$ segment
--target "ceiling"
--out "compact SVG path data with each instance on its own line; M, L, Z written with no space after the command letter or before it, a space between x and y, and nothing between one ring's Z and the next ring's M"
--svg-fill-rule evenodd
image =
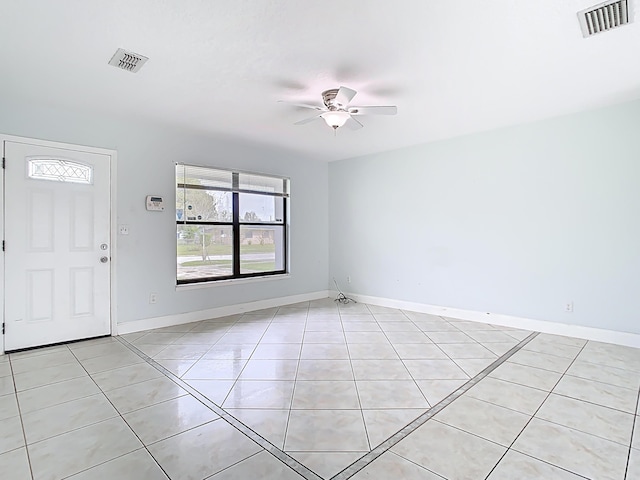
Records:
M122 115L277 145L300 153L302 158L332 161L532 121L640 98L640 63L636 60L640 39L640 22L584 39L575 13L598 2L590 0L348 0L99 0L12 0L2 2L0 99L6 97L100 115ZM366 128L355 131L339 129L336 134L321 121L299 127L292 124L314 112L277 102L283 100L321 104L321 91L343 85L358 90L354 105L398 105L398 116L359 117ZM151 58L136 75L106 64L119 47ZM632 12L640 12L640 0L630 0Z

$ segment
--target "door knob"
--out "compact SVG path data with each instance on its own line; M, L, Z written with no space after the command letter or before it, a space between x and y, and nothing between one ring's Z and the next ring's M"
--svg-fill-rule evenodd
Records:
M107 256L103 256L100 258L100 262L102 263L106 263L108 262L108 258Z

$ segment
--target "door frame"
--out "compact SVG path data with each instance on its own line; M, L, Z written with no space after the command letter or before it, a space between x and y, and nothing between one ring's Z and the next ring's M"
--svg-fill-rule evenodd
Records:
M5 134L0 133L0 147L3 159L5 158L4 143L6 141L53 148L60 148L110 156L110 246L111 258L110 265L110 324L111 336L117 335L117 303L116 299L117 289L116 275L117 261L117 204L116 200L117 160L117 151L115 150L32 138ZM5 324L5 307L4 302L6 274L5 269L5 255L3 250L0 256L0 309L1 323ZM0 235L3 241L5 237L5 193L4 184L5 178L3 169L0 185ZM0 354L5 353L5 334L0 333L2 340L0 344Z

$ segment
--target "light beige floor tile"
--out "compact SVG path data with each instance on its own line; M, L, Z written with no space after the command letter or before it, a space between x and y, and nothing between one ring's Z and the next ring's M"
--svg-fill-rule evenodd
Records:
M118 417L33 444L28 447L34 480L52 480L66 477L138 449L142 446L140 442L122 419Z
M286 431L290 410L259 409L226 409L225 411L237 419L277 447L283 449Z
M345 333L341 331L305 331L303 341L306 344L345 344ZM371 333L369 332L354 332L357 333Z
M409 311L405 310L401 310L406 316L413 321L427 321L446 322L442 317L435 315L426 313Z
M295 380L298 364L298 360L255 360L251 359L247 363L241 374L238 378L242 380Z
M296 380L353 380L354 378L351 361L349 360L300 360Z
M554 466L510 449L488 478L487 480L538 480L542 479L565 480L579 480L584 478Z
M137 344L132 346L147 356L152 357L160 352L169 346L165 344Z
M126 413L158 403L184 395L188 393L166 377L157 378L138 383L128 386L110 390L105 393L109 399L118 410L122 414Z
M452 359L462 359L485 358L496 359L496 355L480 344L473 344L467 343L457 344L452 343L448 344L442 344L438 346Z
M435 405L461 386L465 384L468 380L416 380L416 383L431 406Z
M183 375L183 379L213 379L230 380L237 379L245 366L247 361L245 360L214 360L202 359L197 362L190 370Z
M381 321L378 319L379 324L383 332L387 333L394 332L406 332L421 333L418 327L409 321Z
M133 345L142 344L153 344L168 345L173 343L185 334L181 332L170 333L168 332L164 333L160 332L157 333L152 331L132 341Z
M229 393L223 405L224 408L250 408L287 409L291 407L291 402L293 394L294 381L265 381L243 380L237 381Z
M639 419L637 415L635 419L634 426L632 440L632 447L636 449L640 449L640 417Z
M444 478L409 461L391 452L386 452L371 463L351 478L353 480L380 480L384 479L411 480L441 480Z
M467 332L467 335L479 343L483 344L488 343L506 343L514 345L518 343L511 336L506 333L502 331L496 330L484 330L480 331L471 331Z
M351 345L356 344L380 344L389 345L389 340L383 332L359 332L352 331L343 333L346 337L347 343Z
M477 375L494 362L496 358L469 359L461 358L456 358L455 363L470 377L474 377Z
M203 479L216 473L259 452L261 448L247 437L224 421L218 420L187 431L149 446L149 450L155 459L171 478L188 480L193 479Z
M261 360L284 359L297 360L300 356L302 344L289 343L291 344L259 344L256 348L251 357L254 360Z
M489 377L496 378L514 383L547 391L551 391L560 379L563 374L538 368L507 362L505 362L489 374Z
M554 393L590 402L631 413L635 412L638 396L638 392L633 390L571 376L564 376L553 390Z
M577 347L581 347L586 346L587 340L571 337L549 334L544 333L540 333L534 340L538 342L544 342L550 344L552 343L562 345Z
M528 331L520 330L508 330L504 332L506 333L510 336L519 341L521 341L530 336L532 332Z
M404 364L401 360L352 360L353 369L356 380L410 380L412 378Z
M451 380L460 379L467 379L470 377L451 360L405 360L404 363L414 379L419 380L447 379Z
M349 353L346 345L342 344L302 344L301 359L312 359L325 360L334 359L332 360L341 359L349 359Z
M626 479L631 480L640 478L640 450L636 449L631 449L630 454Z
M332 321L307 321L304 329L307 333L316 332L331 332L336 333L343 334L343 330L342 323L339 319ZM340 335L342 336L342 341L344 341L344 335ZM319 342L322 343L334 343L332 342ZM306 336L305 337L305 341L307 341Z
M498 356L502 356L518 344L515 340L512 342L490 343L482 343L483 346Z
M426 411L423 409L412 409L405 408L401 409L363 410L363 414L370 444L373 448L389 438L418 417Z
M81 361L83 367L89 374L93 374L131 365L144 362L144 360L131 351L91 358Z
M421 391L413 381L399 380L384 380L382 381L356 381L357 388L361 406L365 409L423 408L425 409L429 408L429 404L425 398Z
M155 361L160 365L175 375L181 377L185 375L195 364L198 360L172 360L156 359Z
M464 332L456 331L426 331L427 337L437 344L447 344L468 343L473 344L478 343Z
M0 420L20 415L19 414L17 399L16 394L11 394L0 396Z
M290 416L285 442L285 451L303 451L307 452L322 451L326 452L351 451L366 451L370 449L362 416L360 410L292 410Z
M375 305L367 304L367 307L371 313L383 316L387 315L402 316L408 318L403 314L402 310L393 308Z
M543 369L560 373L564 373L570 365L574 358L561 357L527 350L521 350L512 355L508 360L509 363L514 363Z
M52 367L67 364L72 364L77 363L77 359L68 349L64 349L41 355L23 358L12 359L11 364L14 375L27 372L34 371L44 368Z
M0 472L4 472L3 476L10 473L11 480L32 480L31 472L27 455L26 448L22 447L2 454L0 454Z
M226 344L222 345L215 345L202 357L203 359L218 360L245 360L251 358L252 354L257 347L253 344Z
M186 383L190 385L207 398L217 405L222 405L222 404L229 393L235 382L234 380L186 380Z
M392 448L393 452L450 480L459 479L478 479L485 478L504 453L506 448L436 421L429 421Z
M448 359L448 356L436 345L432 344L410 343L405 344L394 344L395 350L402 360L414 359Z
M122 335L118 335L118 337L127 341L128 342L132 342L140 338L148 333L149 332L143 331L141 332L136 332Z
M173 345L211 345L217 342L230 333L206 332L190 332L184 334L173 342ZM254 335L259 338L259 332Z
M297 381L294 390L292 409L305 409L303 410L316 409L322 410L331 409L359 409L360 405L356 389L356 385L354 381Z
M12 376L9 376L5 377L0 377L0 395L5 395L10 394L15 392L14 380Z
M339 317L343 323L354 322L372 322L377 324L375 318L372 314L360 313L340 313ZM309 319L310 321L313 315L310 312Z
M100 390L88 375L77 378L27 390L18 392L17 396L22 414L48 407L69 401L100 393Z
M596 364L590 363L577 359L567 371L567 375L578 377L586 379L614 385L621 387L637 390L640 388L640 375L633 371Z
M434 417L438 421L460 429L504 446L508 447L522 430L529 420L530 416L486 402L465 396L457 399Z
M74 347L70 347L75 357L81 361L86 359L109 355L130 354L131 352L128 348L117 341L111 341L89 345L85 345L84 343L74 344Z
M484 330L493 331L497 328L490 324L482 322L478 322L465 320L461 320L444 317L444 318L457 328L463 331L477 331Z
M368 452L363 451L361 452L291 452L290 455L322 478L327 479L331 478Z
M387 332L386 335L389 341L395 346L402 344L432 344L433 342L429 339L425 333L421 332Z
M161 373L147 363L141 363L91 375L93 379L103 391L113 390L113 389L131 385L156 378L161 377Z
M152 357L157 360L161 359L170 360L199 360L204 354L208 352L211 347L209 344L205 345L204 344L196 345L173 344L166 347L154 356Z
M160 403L123 415L125 420L145 445L151 444L176 434L220 418L219 416L190 395L186 395Z
M577 358L588 362L621 369L631 370L640 373L640 349L636 348L596 342L589 341Z
M513 445L513 449L586 477L607 480L619 479L624 478L625 465L629 449L619 444L609 441L559 425L534 418Z
M346 304L338 303L338 308L341 315L346 314L372 314L365 304L359 303L355 303L351 302Z
M573 346L561 344L551 341L546 341L539 336L538 336L524 346L523 350L538 352L568 358L574 360L580 351L581 351L582 347Z
M15 416L0 421L0 445L0 454L16 449L25 445L25 443L21 421L20 417Z
M489 377L486 377L470 389L465 395L474 398L482 400L526 414L531 415L536 411L548 396L548 392L541 390Z
M129 480L168 480L168 478L148 452L146 449L140 449L109 461L69 477L69 480L89 480L106 479Z
M379 325L375 322L367 322L351 321L349 322L343 322L342 326L345 332L380 332L382 331Z
M5 362L0 362L0 378L7 377L12 375L12 371L10 362L8 361L3 361Z
M358 344L349 344L348 347L350 358L354 360L359 359L389 360L394 359L399 359L399 357L392 345L388 343L386 344L382 343L376 344L371 344L362 343Z
M31 357L48 354L55 352L63 351L67 351L69 350L67 345L55 345L41 348L37 348L13 353L10 354L11 361Z
M634 415L605 407L554 394L551 394L536 414L538 418L562 425L610 440L628 446L630 443L632 430L634 422Z
M21 391L76 378L88 376L85 370L78 362L45 368L42 368L15 375L14 379L17 391Z
M460 334L461 333L459 329L444 320L438 321L432 321L428 320L424 321L420 320L414 320L414 324L422 331L425 332L429 337L431 333L438 332L437 338L442 343L446 342L449 338L453 338L456 343L467 340L469 341L473 341L470 337L466 336L458 335L451 337L447 335L440 335L439 333L445 334L450 333Z
M118 416L118 413L102 393L49 407L26 414L22 416L27 443L32 444L39 441L93 424Z
M214 475L210 480L245 480L250 479L271 480L301 480L304 478L286 465L267 452L263 451Z

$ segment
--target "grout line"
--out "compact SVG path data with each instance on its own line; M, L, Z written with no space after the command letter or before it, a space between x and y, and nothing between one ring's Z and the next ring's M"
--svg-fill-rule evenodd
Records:
M636 403L636 412L635 411L634 413L634 419L631 432L631 436L629 444L629 450L625 467L625 474L624 478L627 479L628 475L629 464L630 460L633 442L634 438L634 434L637 420L637 415L635 415L635 413L638 412L638 405L640 401L640 391Z
M427 411L382 443L377 447L353 463L331 478L331 480L346 480L354 475L420 427L455 400L461 396L505 362L509 358L537 336L538 332L534 332L521 341L515 346L479 373Z
M274 445L259 434L244 424L239 420L203 395L190 385L178 377L151 358L123 339L115 337L125 346L138 355L150 365L155 368L190 394L204 405L220 416L220 418L228 423L264 449L304 478L308 480L323 480L318 475Z
M34 477L31 459L27 442L25 429L24 427L23 414L20 405L18 394L15 383L15 375L13 372L13 368L11 356L9 356L7 360L11 374L11 379L14 389L13 394L15 398L23 436L25 453L27 458L30 475L32 480Z

